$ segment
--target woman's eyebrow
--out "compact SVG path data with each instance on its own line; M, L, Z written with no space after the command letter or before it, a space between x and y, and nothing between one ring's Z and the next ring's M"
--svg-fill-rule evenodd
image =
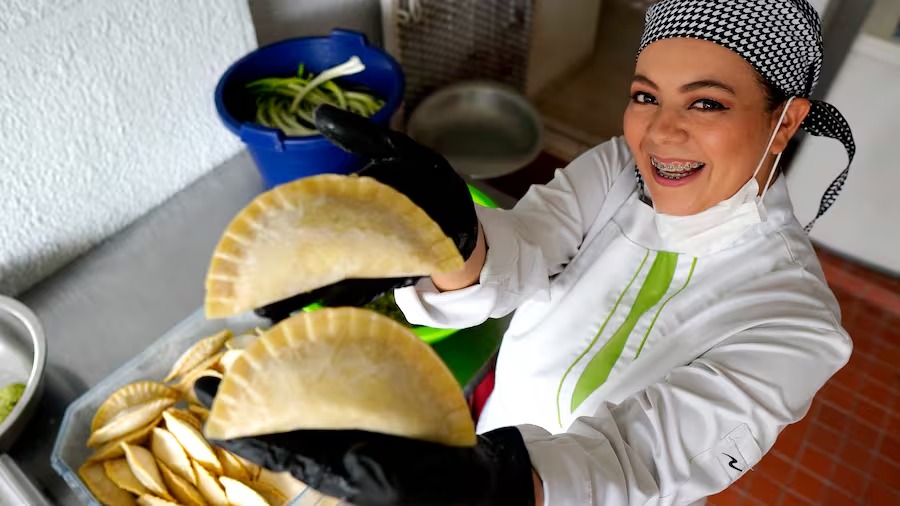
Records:
M659 87L651 80L647 77L641 74L635 74L633 78L633 82L640 83L648 86L655 89Z
M680 92L688 92L706 88L717 88L725 91L735 96L736 94L735 90L730 86L720 81L712 79L703 79L686 84L680 87Z
M717 88L727 92L733 95L736 95L734 88L720 81L713 79L702 79L680 86L680 92L685 93L705 88ZM642 74L635 74L633 78L633 82L643 84L654 89L658 89L658 86L649 78Z

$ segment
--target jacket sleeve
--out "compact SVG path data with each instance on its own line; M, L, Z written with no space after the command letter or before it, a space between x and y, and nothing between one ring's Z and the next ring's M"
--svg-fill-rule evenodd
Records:
M607 403L591 416L577 418L566 432L555 435L533 425L520 426L532 463L542 478L547 505L566 504L603 505L688 504L722 491L748 471L773 445L781 429L806 415L815 394L833 374L846 364L852 347L849 337L836 322L831 326L812 312L781 304L765 322L732 335L687 365L673 369L660 381L631 395L618 404Z
M616 138L594 148L575 159L566 168L557 170L553 180L545 185L533 185L522 199L510 210L475 207L484 232L488 248L486 261L477 284L463 289L447 292L439 292L429 278L424 278L416 285L395 290L395 299L410 323L449 328L465 328L480 324L489 318L501 318L514 310L527 298L547 298L551 276L559 273L577 252L587 231L593 223L615 178L632 159L627 146L621 138Z

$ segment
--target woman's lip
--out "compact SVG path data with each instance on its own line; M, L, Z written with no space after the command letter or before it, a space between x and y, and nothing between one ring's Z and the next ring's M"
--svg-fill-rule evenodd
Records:
M684 164L685 163L701 163L700 160L689 159L671 158L666 158L658 157L650 154L651 159L652 159L665 164L680 163Z
M671 179L664 177L655 169L653 169L652 173L654 181L657 185L667 187L676 187L688 184L703 171L701 170L697 170L690 174L676 179Z

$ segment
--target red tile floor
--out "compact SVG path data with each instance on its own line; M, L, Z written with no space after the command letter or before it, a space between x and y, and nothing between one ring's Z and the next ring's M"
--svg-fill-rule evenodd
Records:
M854 352L848 364L832 378L819 393L806 417L798 423L786 428L776 444L755 469L723 493L709 499L710 506L862 505L883 506L900 506L900 335L900 279L877 273L821 250L819 254L826 277L841 305L843 324L854 340ZM535 162L511 175L486 181L493 187L519 199L532 183L544 183L552 179L555 169L566 165L561 159L542 153Z
M713 506L802 505L851 505L900 506L900 363L900 280L876 273L820 250L819 254L828 281L841 304L843 324L854 340L854 352L848 364L832 378L819 393L808 414L803 420L785 429L774 447L755 469L726 491L709 499L708 504Z

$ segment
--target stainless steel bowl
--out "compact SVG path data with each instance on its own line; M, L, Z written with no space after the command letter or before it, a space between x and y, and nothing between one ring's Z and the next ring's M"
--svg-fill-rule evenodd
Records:
M43 380L47 354L46 341L42 327L33 312L19 301L0 295L0 388L14 382L26 383L26 388L21 398L7 418L0 425L0 453L7 451L21 432L34 412L43 389Z
M542 149L543 137L540 115L527 99L510 87L489 81L472 81L455 84L441 89L425 98L410 116L407 126L407 134L416 141L442 154L461 175L474 179L492 178L508 174L525 166L534 160Z

